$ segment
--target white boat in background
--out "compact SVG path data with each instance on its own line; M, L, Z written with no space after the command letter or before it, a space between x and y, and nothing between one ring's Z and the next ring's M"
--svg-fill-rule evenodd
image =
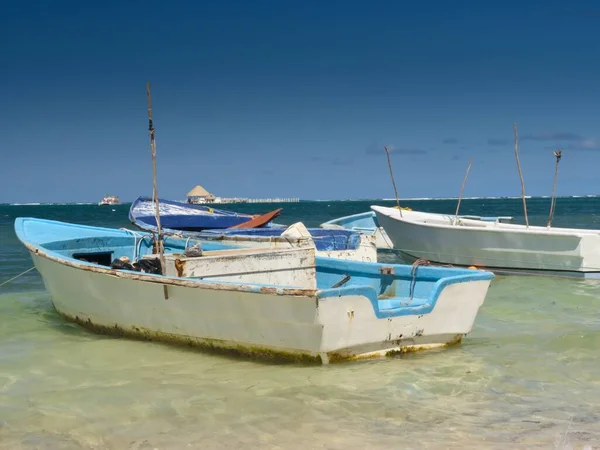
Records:
M379 222L374 211L361 213L342 217L331 220L320 225L321 228L328 229L344 229L357 232L366 235L371 235L375 237L377 249L393 249L394 246L385 229ZM486 217L471 215L461 217L474 220L500 222L505 223L511 222L513 218L509 216L490 217ZM440 215L436 213L429 213L414 211L410 209L401 208L404 216L416 218L420 218ZM389 208L397 211L397 208Z
M378 206L371 206L379 222L386 230L389 237L406 262L411 262L417 259L425 259L433 262L453 265L482 267L497 272L539 273L543 272L565 276L600 277L600 230L594 230L530 226L468 219L451 215L420 215L401 213L397 209Z
M97 204L100 205L116 205L120 204L119 196L115 196L107 195Z
M247 355L326 363L342 360L428 349L457 343L470 331L494 275L487 271L423 266L389 265L316 257L314 246L282 249L236 249L214 242L203 242L201 251L193 240L165 237L163 260L155 253L153 236L132 231L86 226L32 218L16 218L15 233L29 251L57 310L61 315L94 331L229 351Z

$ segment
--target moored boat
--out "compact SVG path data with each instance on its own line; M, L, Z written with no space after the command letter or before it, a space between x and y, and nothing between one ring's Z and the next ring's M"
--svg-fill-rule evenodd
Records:
M371 211L342 217L331 220L321 224L320 227L324 229L337 230L350 230L368 236L374 236L376 241L376 247L380 249L391 249L393 246L384 228L380 226L374 212Z
M600 230L594 230L532 226L467 219L450 215L417 216L404 213L400 214L398 209L372 206L379 222L386 230L396 249L405 261L410 262L416 259L425 259L438 263L482 267L500 273L540 273L580 277L600 277Z
M326 222L319 226L325 229L345 229L354 231L362 234L375 236L377 249L393 249L394 245L383 226L381 226L374 211L361 213L337 218ZM501 222L506 223L510 222L514 219L509 216L488 217L482 216L468 215L459 217L490 222ZM408 217L420 217L432 215L436 215L436 213L426 213L403 208L402 213ZM393 209L397 210L397 208L388 208Z
M494 274L485 271L422 266L390 265L317 257L313 246L282 249L238 249L215 242L203 242L200 250L193 240L165 237L163 258L156 256L152 234L79 225L33 218L19 218L14 222L17 236L29 251L58 312L67 318L96 331L126 336L226 350L248 355L269 356L326 363L334 361L432 348L457 343L470 331Z
M97 204L101 206L104 205L116 205L120 204L120 201L118 196L107 195Z
M159 199L161 225L164 230L169 232L186 231L201 231L207 229L223 229L233 227L239 227L254 221L250 226L257 227L270 226L272 220L280 213L281 209L275 210L265 221L257 220L257 216L213 208L209 206ZM148 231L157 231L156 216L156 205L151 197L139 197L130 205L129 218L131 222L141 229Z

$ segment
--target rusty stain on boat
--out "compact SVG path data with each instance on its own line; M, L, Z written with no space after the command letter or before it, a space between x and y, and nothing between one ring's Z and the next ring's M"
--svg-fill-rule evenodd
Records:
M276 295L277 291L277 288L269 287L264 286L266 287L260 287L260 292L264 294Z
M177 257L174 261L174 266L175 266L178 277L183 277L184 263L178 258Z

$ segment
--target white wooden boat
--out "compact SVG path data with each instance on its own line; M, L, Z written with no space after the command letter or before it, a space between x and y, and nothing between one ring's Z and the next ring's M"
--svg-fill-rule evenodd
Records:
M130 231L84 226L32 218L17 218L14 231L30 253L58 312L70 320L99 332L219 349L250 355L327 363L332 361L426 349L457 343L470 331L494 274L485 271L422 266L390 265L317 257L313 246L285 249L233 249L215 242L203 243L202 255L193 256L189 250L194 241L166 237L164 264L157 263L151 236ZM127 270L115 268L123 265L122 258L128 258L133 265Z
M377 206L371 206L379 222L386 230L395 247L407 263L419 258L439 263L463 266L476 266L499 272L537 273L542 272L566 276L595 277L600 276L600 230L593 230L531 226L466 219L449 215L423 216L401 213L396 209Z
M371 262L377 262L377 249L375 236L352 232L348 230L326 230L319 228L307 229L302 222L298 222L286 228L278 229L274 227L244 230L206 230L200 233L184 233L183 237L190 236L209 241L216 241L239 247L258 248L292 248L307 245L315 246L317 256Z
M341 217L328 221L320 225L321 228L328 229L343 229L357 232L369 236L374 236L377 248L386 250L395 248L384 227L380 224L374 211L367 212ZM490 217L470 215L460 217L476 220L510 223L514 219L509 216ZM408 217L425 217L438 214L414 211L409 209L402 209L403 213Z

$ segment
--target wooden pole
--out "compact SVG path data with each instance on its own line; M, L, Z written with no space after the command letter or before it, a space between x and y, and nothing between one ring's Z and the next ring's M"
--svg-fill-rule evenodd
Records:
M517 163L518 170L520 178L522 191L522 197L526 227L529 226L526 202L524 181L521 168L519 157L519 149L518 130L517 125L518 124L514 123L515 143L515 155Z
M402 211L399 204L399 199L396 186L394 179L393 173L390 156L389 151L387 146L383 146L387 156L388 165L395 193L396 201L398 210L399 210L400 217L402 217Z
M457 222L458 214L463 194L467 179L468 176L472 165L473 160L473 156L471 156L470 160L462 185L459 197L455 215L454 224L458 223Z
M157 248L161 265L161 271L164 276L165 270L164 247L160 217L160 210L157 183L156 156L155 131L153 124L153 118L150 82L147 82L147 96L148 110L149 128L151 152L153 171L153 195L155 202L155 215L157 226L158 235L157 240ZM167 286L163 284L165 299L168 299L168 295Z
M558 173L559 163L562 156L562 150L555 150L554 155L556 158L555 172L554 179L552 194L551 204L548 222L546 226L550 227L553 219L555 209L556 195L556 189Z

